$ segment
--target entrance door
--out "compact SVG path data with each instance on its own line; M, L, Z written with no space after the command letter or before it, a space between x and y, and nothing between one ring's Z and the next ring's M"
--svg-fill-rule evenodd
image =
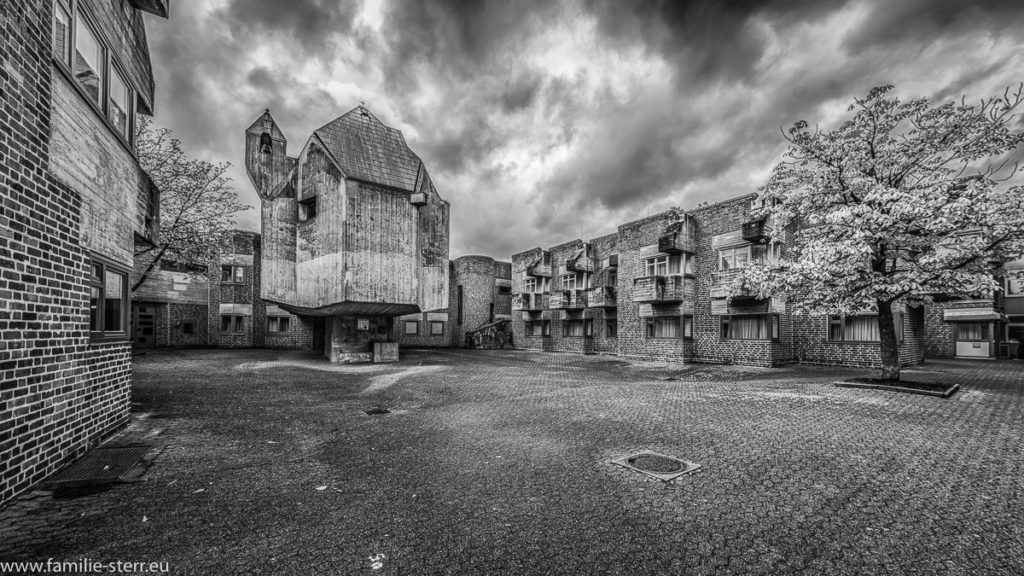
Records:
M152 348L156 346L155 337L155 321L156 305L145 303L135 303L133 306L133 315L132 319L133 331L133 346L140 348Z
M1024 323L1012 323L1007 326L1007 356L1010 358L1019 358L1024 359Z

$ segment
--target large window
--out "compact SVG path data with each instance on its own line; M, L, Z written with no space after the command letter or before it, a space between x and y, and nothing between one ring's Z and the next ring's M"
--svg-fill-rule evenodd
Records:
M550 320L535 320L525 322L525 336L550 336Z
M779 317L775 315L763 315L745 315L723 316L721 320L721 338L725 340L777 340L779 336Z
M89 321L91 338L95 340L110 339L122 339L127 337L127 312L129 308L128 271L94 255L88 281L90 292L90 316Z
M676 316L671 317L661 317L647 318L646 323L646 334L647 338L667 338L676 339L682 337L682 317Z
M956 340L961 341L982 341L989 340L991 335L989 322L959 322L955 323L956 329Z
M404 335L419 335L419 321L404 321Z
M221 331L227 333L245 333L245 317L241 315L221 315Z
M852 316L829 316L829 327L828 337L830 341L876 342L880 341L880 333L878 323L878 316L874 314L864 314ZM903 341L903 315L899 313L894 313L895 332L899 341Z
M747 266L750 260L750 245L737 248L732 248L719 250L718 269L722 271L737 269Z
M662 255L645 259L645 276L666 276L672 274L680 274L684 272L683 265L685 258L682 254L674 254L672 255ZM685 270L689 274L692 270Z
M241 284L245 282L245 266L223 265L222 267L221 283L232 283Z
M593 321L590 319L572 319L563 322L563 335L567 337L593 337Z
M129 146L133 144L135 92L109 46L105 45L89 19L82 2L75 0L54 0L54 11L52 31L52 49L54 56L61 64L60 68L68 75L81 92L97 109L101 117L105 117L110 128L120 136Z
M270 316L268 319L268 332L275 333L289 332L290 317L285 316Z

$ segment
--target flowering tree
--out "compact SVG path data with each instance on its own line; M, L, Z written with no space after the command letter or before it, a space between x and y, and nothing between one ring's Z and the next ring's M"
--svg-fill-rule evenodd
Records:
M163 259L170 259L197 269L204 269L219 240L234 223L234 214L250 207L242 205L229 179L224 174L231 165L227 163L216 164L188 157L180 147L180 141L172 137L169 129L152 127L148 118L141 116L137 133L137 152L140 164L160 191L160 215L159 238L156 244L144 247L134 255L148 260L148 266L131 287L132 293L142 286Z
M800 312L844 314L877 309L883 379L899 379L900 367L892 304L914 300L927 300L936 295L974 296L998 289L992 267L1024 255L1024 188L1012 185L1017 166L1006 161L1007 153L1024 141L1024 134L1013 129L1014 111L1024 100L1024 84L1015 91L970 106L963 100L935 106L923 98L904 102L890 96L891 86L876 87L849 107L854 116L829 132L810 128L805 121L798 122L784 135L791 146L759 192L764 204L759 213L775 226L796 228L791 259L750 266L737 284L762 296L786 296Z

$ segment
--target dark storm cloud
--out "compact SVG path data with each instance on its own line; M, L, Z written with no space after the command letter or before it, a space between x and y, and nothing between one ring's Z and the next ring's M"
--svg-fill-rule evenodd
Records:
M350 32L358 5L357 1L341 0L232 0L225 9L222 17L226 19L243 34L251 34L258 38L266 38L267 33L278 33L290 38L308 51L313 52L327 49L335 35Z
M1017 33L1024 24L1024 3L1019 0L902 0L898 2L874 2L869 17L860 28L845 39L846 48L853 53L871 48L884 49L893 45L915 44L921 46L945 40L951 36L962 36L970 34L993 35L1004 33L1008 29Z

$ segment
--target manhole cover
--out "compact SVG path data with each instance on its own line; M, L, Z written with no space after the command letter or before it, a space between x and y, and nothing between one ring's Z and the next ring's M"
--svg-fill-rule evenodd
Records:
M375 406L363 411L369 415L381 415L388 414L391 412L387 409L382 407Z
M694 471L700 468L699 464L648 451L644 451L632 455L612 460L612 464L624 467L657 479L668 482L680 476Z

